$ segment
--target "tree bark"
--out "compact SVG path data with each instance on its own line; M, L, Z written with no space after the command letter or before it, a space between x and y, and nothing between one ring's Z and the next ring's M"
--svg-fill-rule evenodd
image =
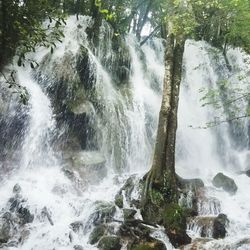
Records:
M144 195L146 200L150 199L150 190L153 188L159 190L164 196L166 203L177 202L178 199L175 168L175 148L176 140L177 118L179 95L179 90L181 81L182 65L182 60L184 49L185 39L176 39L172 33L171 35L169 25L168 30L169 34L167 38L167 45L165 55L165 73L163 91L163 96L159 116L159 120L156 141L152 166L150 171L147 176L146 185L145 184L146 189Z

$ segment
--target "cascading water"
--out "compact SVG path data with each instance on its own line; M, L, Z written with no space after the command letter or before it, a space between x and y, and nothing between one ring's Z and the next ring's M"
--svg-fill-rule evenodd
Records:
M64 30L65 38L62 44L58 45L51 56L45 49L32 56L41 66L36 70L16 68L19 83L27 89L30 95L28 112L29 122L27 128L23 128L26 132L25 138L22 144L22 156L19 163L20 167L7 179L3 182L0 189L2 217L10 228L8 237L12 240L4 245L10 249L39 250L50 249L77 249L81 246L85 249L98 249L89 244L89 234L92 228L92 224L98 219L99 207L104 205L114 207L113 202L115 196L126 179L134 173L144 173L149 167L153 145L161 96L161 86L164 71L163 62L163 47L161 42L157 40L150 45L145 45L143 50L140 50L133 37L129 36L127 40L129 44L127 50L131 60L131 72L128 77L128 84L118 87L114 82L111 69L104 66L102 62L102 47L99 48L99 57L94 54L88 41L85 30L91 23L91 18L82 16L76 24L75 17L70 17ZM68 167L70 163L77 164L83 160L85 164L96 164L91 167L103 170L104 166L107 171L93 185L87 185L81 175L70 172ZM90 90L80 86L81 68L76 64L85 59L81 55L83 47L88 56L86 67L93 86ZM89 130L85 133L94 141L83 142L82 138L76 142L75 135L80 130ZM109 54L106 59L114 57L108 40L105 48ZM9 224L7 217L9 213L17 222L13 224ZM78 120L84 121L80 127L75 127ZM121 213L118 209L115 217L121 219ZM148 70L144 70L145 66L142 55L146 61ZM88 84L88 79L83 79L81 84ZM71 147L66 152L65 147L69 142ZM90 123L96 132L92 135ZM158 64L154 67L153 57ZM70 122L66 124L60 117ZM72 133L70 126L76 128ZM116 230L116 223L113 224L114 230Z
M249 186L249 177L240 172L248 169L247 159L249 154L248 145L244 141L248 136L247 129L243 129L249 122L244 120L238 122L238 129L242 129L245 138L241 139L241 131L236 138L234 132L232 125L223 123L215 127L203 129L215 118L219 116L219 120L223 121L230 118L230 110L223 108L223 103L227 103L230 98L226 99L225 95L229 96L233 89L236 90L234 94L243 89L247 94L246 84L248 73L246 66L242 59L245 56L238 50L230 50L228 54L229 62L233 67L232 72L228 69L223 55L204 42L187 41L184 56L184 63L185 73L181 88L179 110L178 116L179 122L179 126L177 134L177 152L176 161L177 171L183 178L201 178L205 184L205 196L202 194L198 203L199 216L190 222L188 229L193 237L201 237L202 234L210 238L207 243L204 240L200 246L197 242L197 249L249 249L249 215L250 207L248 202L250 197L247 191ZM226 214L230 222L227 228L228 234L224 240L212 240L213 221L213 217L221 213ZM235 195L231 195L220 189L215 188L212 183L213 177L220 172L231 177L236 183L238 189ZM214 105L208 105L203 108L201 100L205 93L200 90L205 89L217 89L217 94L219 99L219 104L222 108L218 110ZM240 106L237 116L244 114L247 106L241 99L235 105L235 109ZM226 82L229 86L227 92L222 97L218 87L221 82ZM242 140L241 147L237 147L235 140ZM238 80L243 74L244 82Z

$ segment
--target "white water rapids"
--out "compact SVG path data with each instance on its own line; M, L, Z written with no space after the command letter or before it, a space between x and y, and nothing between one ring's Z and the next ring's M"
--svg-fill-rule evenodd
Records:
M61 161L51 144L52 137L58 132L54 115L52 103L47 93L34 77L35 73L28 69L17 68L17 75L21 85L26 87L30 95L29 124L22 146L22 159L20 159L20 167L15 169L10 177L1 183L0 192L0 208L4 208L12 194L13 187L17 182L21 187L23 196L27 201L31 213L35 215L34 222L25 226L30 232L23 244L17 247L21 250L69 250L80 244L84 250L97 249L96 245L90 245L88 241L91 230L89 219L94 210L96 201L114 201L115 196L126 179L135 173L141 176L150 168L161 100L161 94L164 70L163 49L162 41L157 40L145 45L140 49L133 36L127 36L126 42L131 60L131 71L129 77L129 86L125 87L116 86L110 74L90 48L84 30L89 25L90 19L82 16L78 22L72 17L67 22L64 42L58 45L46 67L51 68L56 62L60 62L66 53L76 55L82 43L88 50L91 64L96 70L96 91L98 95L98 101L103 104L103 113L96 118L101 141L100 150L105 157L108 174L101 182L94 185L89 185L82 190L77 189L70 179L66 177L62 170ZM227 69L223 58L220 54L216 61L209 56L209 46L203 42L197 42L187 41L184 58L185 76L182 82L178 118L177 147L176 165L177 171L183 178L202 178L206 186L206 196L217 198L220 202L220 211L217 211L218 207L206 210L202 215L217 215L219 212L227 214L230 222L227 237L222 240L214 240L203 244L204 249L250 249L250 245L243 244L239 247L236 243L241 240L250 237L250 193L248 189L250 185L250 179L245 175L238 173L248 167L247 160L250 153L246 145L242 148L237 148L234 144L228 125L224 124L215 128L195 129L212 120L215 112L212 106L201 107L200 99L203 95L199 89L216 87L216 83L223 77L229 79L232 83L236 82L237 75L247 74L247 68L240 52L232 49L229 58L234 67L231 73ZM237 193L233 196L213 187L211 180L218 172L222 172L234 179L238 187ZM165 235L160 230L155 233L155 237L164 241L168 249L173 249ZM80 220L84 228L78 233L73 231L69 224ZM49 223L48 219L41 216L41 211L46 206L53 221L53 226ZM46 53L44 50L32 56L41 63ZM245 137L248 137L247 130L247 123L242 122ZM118 208L115 216L121 220L121 212ZM189 233L197 237L197 230ZM11 250L18 249L15 247L7 247ZM81 25L82 30L78 29L77 24ZM107 57L112 57L112 50ZM245 108L243 102L240 107ZM51 84L49 78L47 84ZM66 69L63 74L67 73Z

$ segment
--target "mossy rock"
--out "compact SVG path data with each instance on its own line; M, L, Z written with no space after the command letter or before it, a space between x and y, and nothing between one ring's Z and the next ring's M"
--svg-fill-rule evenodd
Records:
M120 242L120 238L116 236L105 236L101 238L98 244L98 248L102 250L120 250L122 246Z
M200 189L203 188L204 188L204 182L200 179L196 178L192 179L186 179L182 178L179 176L177 176L177 183L178 187L182 189L183 190L191 190L195 192Z
M160 241L156 240L153 240L155 241L143 243L137 244L133 246L132 246L131 250L166 250L165 244Z
M191 242L191 238L186 234L186 215L184 209L183 209L177 204L173 203L168 205L165 209L163 213L163 224L165 228L170 241L174 247L178 247L182 245L188 244Z
M217 239L224 238L225 238L226 234L227 233L226 228L229 222L229 221L226 215L224 214L219 214L215 219L213 225L213 238Z
M125 220L130 220L134 218L134 214L135 215L137 211L133 209L123 209L124 220L127 221Z
M149 195L151 195L150 196L146 203L142 208L141 211L142 216L145 221L152 223L161 224L162 222L162 215L164 210L165 202L163 195L161 192L154 188L152 188Z
M113 216L116 211L116 208L114 204L110 202L102 202L98 201L100 202L96 202L96 207L95 211L90 217L90 222L94 224L95 225L100 225L100 224L112 221Z
M91 233L89 237L89 242L90 244L94 244L98 242L101 238L103 236L104 236L107 230L107 226L103 224L96 226Z
M115 197L115 205L119 207L119 208L123 208L123 195L118 193Z
M237 189L238 189L236 184L233 179L227 176L222 173L219 173L213 178L212 182L214 186L218 188L222 188L225 191L232 195L236 193Z

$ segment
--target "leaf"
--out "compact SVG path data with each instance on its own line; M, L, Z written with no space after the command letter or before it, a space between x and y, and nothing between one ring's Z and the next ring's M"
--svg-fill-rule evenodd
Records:
M33 63L31 61L30 65L33 70L35 68Z
M104 14L108 14L110 12L106 9L102 9L101 11L100 9L100 13Z

